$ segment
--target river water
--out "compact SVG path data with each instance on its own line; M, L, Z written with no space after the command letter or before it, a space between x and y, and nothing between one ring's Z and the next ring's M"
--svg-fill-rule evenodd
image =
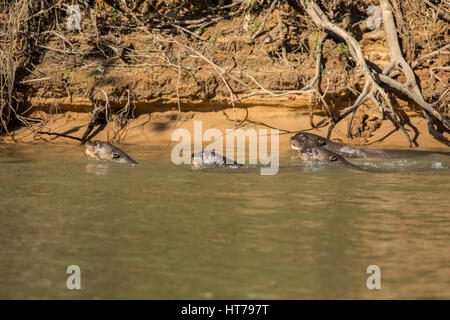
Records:
M450 157L434 156L405 160L355 161L358 165L379 169L383 173L368 173L350 170L336 165L302 163L290 153L280 154L283 167L275 176L261 176L258 169L224 169L192 171L188 165L174 165L170 160L170 148L123 146L140 164L134 167L86 159L82 147L70 145L0 145L0 298L26 298L193 299L251 299L450 298ZM66 267L77 264L81 270L81 290L68 290ZM378 265L381 271L381 289L369 290L366 285L369 265Z

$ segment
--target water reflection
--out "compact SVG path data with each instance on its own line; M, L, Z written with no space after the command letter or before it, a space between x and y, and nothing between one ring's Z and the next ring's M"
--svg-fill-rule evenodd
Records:
M103 162L97 161L99 162L94 162L86 164L85 168L87 173L97 175L107 175L110 170L110 166L107 162Z
M434 169L449 169L449 167L443 165L443 162L441 162L433 161L431 164L431 168Z

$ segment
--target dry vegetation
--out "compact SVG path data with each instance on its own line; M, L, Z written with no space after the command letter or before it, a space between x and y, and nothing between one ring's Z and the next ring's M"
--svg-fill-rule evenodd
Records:
M403 131L409 146L413 143L405 127L409 124L407 112L421 113L427 119L429 132L445 145L450 145L448 138L450 132L448 88L449 55L450 49L448 27L450 7L447 1L392 0L368 1L335 0L331 1L239 0L202 1L198 0L114 0L107 1L16 0L0 2L1 41L0 52L0 131L6 133L17 124L28 126L37 134L46 126L47 117L33 118L28 115L36 106L29 102L31 97L46 98L48 115L59 111L58 101L66 100L68 104L81 97L91 101L92 119L82 139L86 141L95 127L113 123L116 129L110 140L114 140L134 113L136 102L175 98L180 112L185 101L225 102L234 107L242 106L254 96L270 99L290 95L310 95L311 126L329 125L329 135L338 121L348 119L348 136L364 134L364 130L376 130L377 119L369 118L366 112L376 109ZM80 30L67 28L67 20L74 14L67 11L70 4L80 7ZM312 117L313 111L319 111L328 118L326 122L315 124ZM377 6L377 12L368 13L369 6ZM247 121L234 119L236 127ZM352 101L346 109L344 101Z

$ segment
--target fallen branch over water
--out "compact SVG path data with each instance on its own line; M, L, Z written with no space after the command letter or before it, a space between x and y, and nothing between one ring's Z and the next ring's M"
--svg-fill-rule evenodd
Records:
M43 134L52 136L56 136L68 138L73 139L78 141L83 142L83 139L69 135L59 133L49 132L38 131L37 133L39 134Z

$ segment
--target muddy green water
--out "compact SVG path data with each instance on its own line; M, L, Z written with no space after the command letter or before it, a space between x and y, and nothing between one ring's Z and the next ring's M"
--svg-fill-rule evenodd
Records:
M56 298L229 299L270 299L427 298L450 298L450 158L442 156L425 157L411 160L359 161L358 164L384 169L387 173L363 173L332 165L303 165L289 153L281 154L281 164L298 167L281 169L276 176L261 176L256 169L228 169L193 171L186 165L174 166L170 160L170 149L121 146L141 164L134 167L87 160L80 146L48 145L0 145L0 298ZM68 290L66 268L73 263L81 268L81 290ZM366 267L377 264L381 269L381 290L368 290Z

